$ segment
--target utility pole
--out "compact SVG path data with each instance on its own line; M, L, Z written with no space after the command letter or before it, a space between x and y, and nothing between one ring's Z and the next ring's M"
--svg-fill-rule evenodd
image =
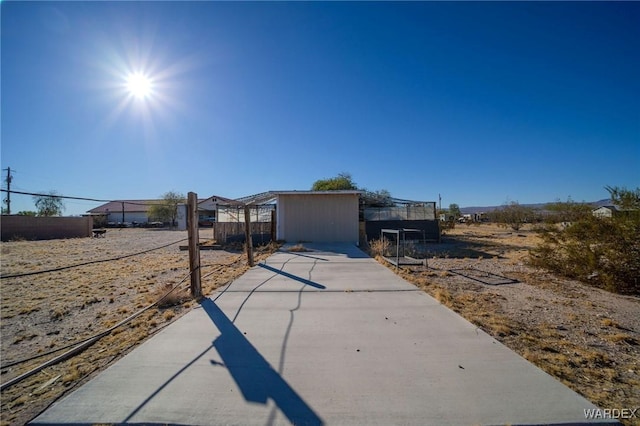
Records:
M10 196L11 192L10 189L13 176L11 174L11 170L9 166L6 170L7 172L7 176L5 180L7 184L7 197L5 201L7 205L7 214L11 214L11 207L10 209L11 203Z

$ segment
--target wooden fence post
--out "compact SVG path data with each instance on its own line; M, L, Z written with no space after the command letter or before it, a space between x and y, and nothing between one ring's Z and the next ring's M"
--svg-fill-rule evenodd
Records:
M188 193L187 208L187 217L189 258L190 266L190 289L192 297L198 299L202 297L201 282L199 243L198 216L197 209L197 194L190 192Z
M245 223L245 239L247 254L248 263L250 267L254 266L252 241L250 225L251 225L250 213L250 209L248 205L245 205L244 209Z

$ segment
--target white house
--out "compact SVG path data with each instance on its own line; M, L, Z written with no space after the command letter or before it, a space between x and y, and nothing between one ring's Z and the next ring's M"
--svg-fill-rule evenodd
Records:
M618 209L614 206L609 205L611 206L602 206L598 208L593 210L592 213L595 217L604 218L610 218L614 216L614 215L618 213Z
M242 208L243 204L235 200L215 195L208 198L198 200L198 219L200 226L210 226L216 222L234 222L238 219L229 216L226 210L237 211L238 208ZM177 222L179 230L186 230L187 227L186 218L187 207L185 203L178 206ZM243 214L241 220L244 221Z
M144 224L149 221L148 214L151 204L160 202L160 200L123 200L121 201L112 201L95 208L87 212L93 216L104 216L107 223L112 223L116 224L123 223L135 223Z

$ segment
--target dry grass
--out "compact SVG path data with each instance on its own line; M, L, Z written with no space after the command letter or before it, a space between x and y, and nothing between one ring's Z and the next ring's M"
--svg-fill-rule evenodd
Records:
M2 280L1 319L1 357L3 366L1 378L3 383L57 355L62 351L8 367L8 363L29 358L60 348L108 329L133 313L151 304L188 275L188 254L175 245L134 257L44 274ZM194 305L185 289L174 293L159 307L154 307L111 333L77 356L46 369L3 391L1 397L2 425L25 424L53 401L76 387L125 354L137 345L188 311ZM133 253L170 243L186 238L186 232L144 229L109 230L105 239L84 239L2 242L2 275L37 271ZM202 286L205 296L248 270L246 258L238 252L215 250L201 252ZM258 248L255 253L256 260L266 257L274 248ZM211 231L201 231L200 239L205 240ZM188 277L183 286L188 287Z
M369 242L369 250L372 257L384 256L388 250L390 244L388 240L384 239L377 239Z
M307 248L302 244L297 244L295 245L290 247L286 249L287 251L292 252L307 252L311 251L311 250Z
M633 409L640 407L640 299L616 295L529 268L525 264L529 249L540 241L537 235L526 227L516 233L485 224L472 227L459 227L448 231L441 251L433 253L429 265L450 263L456 268L475 268L482 269L494 267L511 271L508 275L519 280L519 284L504 286L488 286L450 273L445 269L427 269L423 267L410 267L398 269L399 274L515 351L522 356L602 408ZM640 425L640 418L623 420L625 425Z

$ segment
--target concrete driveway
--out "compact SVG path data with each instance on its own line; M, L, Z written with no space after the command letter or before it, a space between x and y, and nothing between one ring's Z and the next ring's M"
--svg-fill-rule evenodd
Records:
M351 245L305 245L315 251L298 253L279 252L209 298L200 305L35 419L32 424L142 423L147 424L212 425L332 424L337 425L410 425L587 424L584 413L595 406Z

